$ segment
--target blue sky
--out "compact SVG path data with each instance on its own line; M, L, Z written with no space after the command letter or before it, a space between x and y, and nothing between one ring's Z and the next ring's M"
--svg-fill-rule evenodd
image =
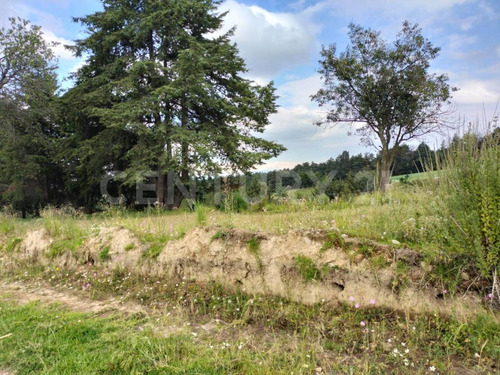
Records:
M262 84L274 79L278 90L280 109L271 119L271 125L265 134L266 138L278 141L286 146L289 150L258 169L269 169L289 167L301 162L310 161L320 162L336 156L344 150L356 153L373 152L361 144L356 136L348 136L349 127L316 128L312 122L322 116L322 111L308 98L322 86L317 72L320 47L335 42L341 52L347 44L347 25L352 22L381 31L383 37L390 42L394 39L404 20L420 24L424 34L433 44L442 48L440 55L431 65L431 71L449 74L451 85L459 88L452 99L456 107L455 117L471 121L483 116L492 117L500 96L500 1L496 0L319 0L282 1L278 0L226 0L220 10L229 11L225 23L226 28L237 26L234 38L249 68L248 77ZM7 17L16 16L28 19L35 24L41 25L47 39L65 44L84 36L80 25L73 23L71 18L92 13L102 8L99 0L1 0L0 25L7 25ZM62 80L82 63L61 46L54 51L59 57L60 79L66 87L70 83ZM439 141L426 139L431 144Z

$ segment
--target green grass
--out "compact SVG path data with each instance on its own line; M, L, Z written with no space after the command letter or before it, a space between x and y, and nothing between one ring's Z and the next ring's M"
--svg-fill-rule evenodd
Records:
M54 258L63 254L67 252L75 252L80 248L83 243L84 239L82 238L73 238L71 239L58 239L51 244L48 254L49 258Z
M21 238L11 238L13 239L9 240L5 248L5 251L9 253L10 253L16 250L20 244L21 244L22 240Z
M165 246L165 244L163 243L153 243L155 244L151 244L147 251L144 254L143 252L143 257L146 258L156 258L160 255L163 250Z
M135 247L136 246L132 243L131 243L127 245L126 245L124 249L125 251L129 251L134 249Z
M429 178L429 173L431 174L430 175L435 177L439 176L437 171L433 171L431 172L423 172L404 175L392 176L390 180L392 182L400 182L401 180L410 182L412 181L416 181L425 179Z
M327 239L321 248L320 247L320 252L323 252L329 249L336 248L342 248L340 249L346 248L346 243L344 239L338 231L333 231L329 233L328 232Z
M295 264L297 267L301 276L305 282L316 280L321 280L321 271L317 267L313 260L303 255L298 255L295 260Z
M128 317L117 315L100 318L91 315L71 312L54 305L49 306L32 303L25 306L17 306L0 298L0 369L7 369L19 374L60 374L64 373L105 374L193 374L281 374L286 373L313 374L318 366L326 373L384 374L429 373L429 367L434 366L440 374L463 373L465 368L474 373L495 373L491 366L500 364L500 325L489 315L483 314L466 322L433 314L406 315L376 307L357 310L351 302L335 307L324 304L306 306L279 298L259 297L228 291L216 284L200 285L188 282L174 283L141 277L134 278L116 271L111 275L97 269L97 276L92 276L92 288L82 294L97 293L101 298L125 291L157 313ZM196 327L214 319L225 322L209 333ZM82 279L83 273L70 275L64 279L66 287ZM50 275L63 273L53 270L42 273L53 283L59 282ZM173 327L180 327L167 335L161 333Z
M258 238L257 239L254 235L248 242L248 247L250 252L256 256L259 256L259 246L260 246Z
M109 254L111 247L110 246L106 246L99 254L98 256L101 261L105 261L110 259L111 258Z

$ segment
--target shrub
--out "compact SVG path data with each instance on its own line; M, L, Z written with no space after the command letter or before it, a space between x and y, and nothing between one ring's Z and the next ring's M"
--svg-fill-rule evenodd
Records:
M449 257L462 259L477 270L483 277L495 281L500 264L500 131L488 132L483 136L469 129L462 139L455 138L450 146L445 152L441 160L437 159L438 175L438 183L431 181L437 188L439 200L442 204L438 205L439 212L443 217L449 235L446 247L453 252Z
M228 212L238 212L236 213L242 212L248 209L248 202L240 195L238 191L232 191L225 195L221 206L221 210Z
M197 225L201 226L205 226L207 223L207 209L204 205L200 204L196 204L195 209L196 217L196 221Z

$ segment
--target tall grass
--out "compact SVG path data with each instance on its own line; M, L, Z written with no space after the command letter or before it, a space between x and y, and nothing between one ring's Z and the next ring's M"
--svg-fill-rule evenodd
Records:
M451 258L493 282L492 294L500 300L497 276L500 264L500 130L488 128L482 133L476 129L469 128L462 138L455 137L442 158L436 160L438 172L438 183L432 182L440 199L437 207L449 234L444 247Z

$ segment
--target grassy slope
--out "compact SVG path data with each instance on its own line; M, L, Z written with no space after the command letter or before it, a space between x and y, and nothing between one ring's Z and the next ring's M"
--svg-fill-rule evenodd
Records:
M212 210L207 213L206 225L232 227L282 234L295 229L316 228L331 230L334 226L344 233L361 238L369 238L383 242L389 242L393 239L415 245L426 245L432 236L425 236L435 225L434 216L424 208L433 198L432 194L413 186L403 187L396 186L384 197L376 193L363 195L352 199L322 204L312 202L300 203L292 199L283 204L269 204L257 211L238 214ZM198 225L195 213L183 212L158 213L153 212L135 213L124 211L112 211L107 214L74 217L60 216L55 212L47 211L44 218L27 220L0 218L0 236L4 234L10 238L20 238L29 230L45 228L49 231L52 237L83 237L95 232L105 226L122 226L130 229L147 242L164 241L181 236L187 231ZM411 220L419 217L419 222L412 224Z
M60 308L30 305L26 307L18 307L5 302L0 305L0 337L10 332L12 336L0 339L0 365L24 373L262 373L312 373L317 366L341 373L427 373L432 365L441 373L455 373L464 368L474 368L471 373L491 371L491 363L500 363L500 327L487 318L478 317L477 321L459 322L435 316L412 317L378 309L358 310L349 305L335 311L327 306L308 307L274 299L263 299L249 311L248 304L252 296L233 296L201 286L178 290L173 286L160 290L155 280L132 280L119 274L98 276L89 292L95 297L120 294L119 290L127 290L127 295L143 303L163 301L163 308L189 308L189 319L197 323L221 317L234 330L221 341L219 336L200 339L189 333L162 338L149 329L139 332L137 327L150 327L156 324L151 318L101 319L64 312ZM428 259L433 259L440 228L431 210L433 194L415 186L394 186L384 198L376 193L324 205L291 201L278 205L267 204L263 210L238 214L211 211L206 213L206 224L282 233L305 228L339 229L343 233L389 243L394 239L421 250ZM49 210L42 219L23 220L0 218L0 243L4 243L2 251L13 251L27 231L44 228L64 247L80 246L81 240L107 226L122 226L130 229L146 243L165 243L199 224L195 213L183 212L161 213L134 213L115 211L90 217L68 217ZM63 271L48 267L37 274L23 273L26 279L39 277L57 283L60 288L74 289L82 275L64 275ZM264 348L258 344L261 332L276 334ZM248 336L244 334L250 327L259 333ZM180 301L178 295L187 296ZM227 302L239 300L241 304Z
M319 366L326 373L376 374L427 373L432 366L440 373L488 373L498 354L499 337L495 335L499 327L487 317L478 317L475 321L463 323L433 315L408 316L376 308L360 310L348 305L335 309L320 305L308 307L281 300L226 294L216 288L205 299L199 294L179 303L171 311L182 309L196 301L208 308L183 315L184 330L165 336L162 329L170 326L169 314L158 314L147 317L121 316L98 318L94 316L66 311L55 305L47 306L33 303L19 307L9 302L0 302L0 340L0 370L6 368L19 374L137 374L141 373L158 374L314 374ZM222 329L200 336L190 330L190 321L196 323L205 322L211 317L223 318ZM192 290L193 285L185 285L186 290Z

